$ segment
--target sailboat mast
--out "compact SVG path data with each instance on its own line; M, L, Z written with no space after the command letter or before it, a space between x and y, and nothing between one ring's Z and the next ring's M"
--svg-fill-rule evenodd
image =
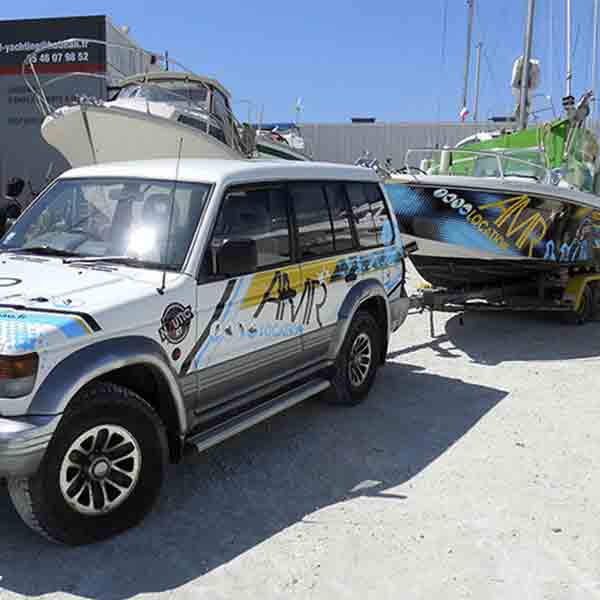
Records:
M464 84L461 110L465 110L467 108L468 94L468 86L470 67L473 22L474 10L474 4L475 0L467 0L468 14L467 39L464 78Z
M527 101L529 82L529 65L531 57L533 32L533 25L535 9L535 0L529 0L527 22L525 36L524 51L522 67L520 96L519 113L519 125L521 129L526 129L528 120L528 112Z
M600 0L595 0L594 5L594 22L592 66L591 83L591 87L593 94L594 101L591 102L590 113L591 119L593 119L595 114L595 109L596 103L595 99L597 86L597 58L598 50L597 46L598 40L598 32L599 16Z
M476 72L475 95L475 100L473 117L474 121L478 121L479 113L480 82L481 53L483 44L481 41L477 44L476 51Z
M572 68L571 43L571 0L566 0L566 71L567 69L566 78L566 95L567 97L572 95L572 75L573 77Z

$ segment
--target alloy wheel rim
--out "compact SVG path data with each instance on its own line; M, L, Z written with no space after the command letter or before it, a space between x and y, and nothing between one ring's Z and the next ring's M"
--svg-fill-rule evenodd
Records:
M349 376L351 384L355 387L360 387L366 380L370 370L372 358L372 352L371 339L367 334L363 332L356 337L352 345L348 367Z
M138 483L142 461L142 455L138 442L130 432L121 426L113 425L100 425L88 430L79 436L70 446L63 459L60 470L60 489L64 499L73 509L82 514L95 516L108 513L123 503L131 494Z

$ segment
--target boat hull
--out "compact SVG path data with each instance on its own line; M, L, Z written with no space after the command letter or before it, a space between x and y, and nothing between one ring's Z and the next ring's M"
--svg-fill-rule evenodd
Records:
M274 142L265 139L259 136L256 141L256 153L258 158L270 160L286 160L309 161L312 159L303 152L284 143Z
M73 167L105 162L167 158L178 156L181 144L181 158L198 158L241 159L242 155L212 136L180 123L157 116L123 108L90 105L62 107L42 122L41 133L46 142L57 149Z
M542 273L557 272L566 267L583 266L596 267L600 262L600 212L588 206L580 206L556 196L470 187L442 187L429 178L430 182L387 180L386 189L394 208L400 229L406 241L416 241L419 249L412 257L414 265L422 277L435 286L462 288L474 285L499 284L530 279Z

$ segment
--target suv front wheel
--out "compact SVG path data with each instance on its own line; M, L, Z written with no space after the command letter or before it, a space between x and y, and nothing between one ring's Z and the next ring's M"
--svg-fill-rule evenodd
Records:
M371 313L360 309L354 317L338 354L331 379L332 386L327 398L332 404L356 405L365 399L374 381L378 367L381 361L381 329Z
M110 383L95 383L86 388L77 395L65 413L37 473L30 478L14 478L9 480L9 492L15 508L27 525L50 540L71 545L77 545L103 540L138 523L151 508L160 491L167 463L167 443L164 425L154 410L138 395L126 388Z

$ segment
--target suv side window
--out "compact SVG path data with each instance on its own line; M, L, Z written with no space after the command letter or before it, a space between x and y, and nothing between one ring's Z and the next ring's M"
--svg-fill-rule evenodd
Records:
M313 256L317 257L330 254L334 252L333 234L329 210L322 185L318 183L297 183L290 185L290 193L295 211L298 234L299 258L301 259Z
M347 183L346 187L351 207L353 219L361 248L369 248L392 244L394 238L393 229L389 214L381 191L377 183Z
M290 185L290 193L295 211L298 234L299 258L303 259L322 256L347 251L352 248L353 244L344 190L343 186L334 183L325 185L317 182L295 183Z
M257 185L259 186L243 186L232 188L227 192L223 200L210 246L214 255L225 240L255 240L258 260L257 270L266 269L291 262L291 249L287 201L287 195L283 186Z

